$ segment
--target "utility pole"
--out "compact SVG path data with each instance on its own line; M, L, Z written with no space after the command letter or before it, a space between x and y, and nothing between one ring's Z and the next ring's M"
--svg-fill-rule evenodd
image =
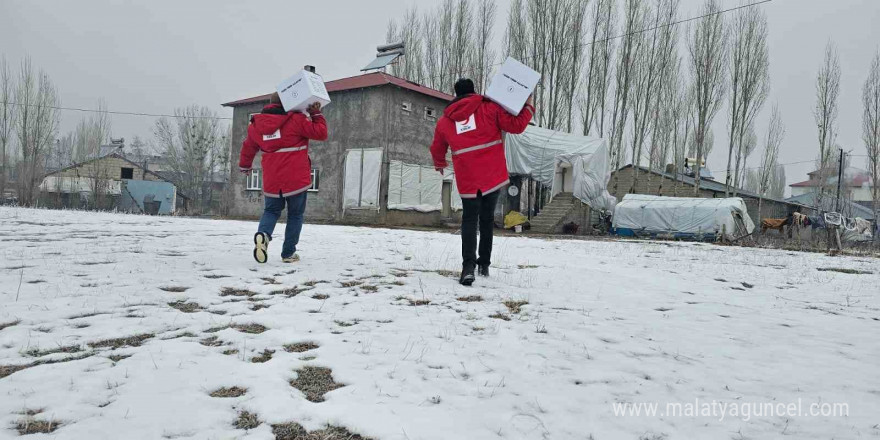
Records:
M845 153L841 147L839 150L840 154L839 163L839 170L837 188L837 192L835 208L835 212L840 213L840 205L841 187L843 176Z

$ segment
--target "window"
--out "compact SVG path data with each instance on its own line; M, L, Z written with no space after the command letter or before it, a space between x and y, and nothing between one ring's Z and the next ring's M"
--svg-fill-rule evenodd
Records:
M133 168L123 168L125 167L121 168L121 179L133 179Z
M434 108L432 107L425 107L424 115L426 120L435 120L436 118L436 112Z
M319 170L312 167L311 172L311 185L308 191L313 192L317 192L319 189Z
M254 169L249 172L246 177L246 190L255 191L262 190L261 169Z
M412 103L410 102L403 102L401 107L404 112L411 112L412 110Z

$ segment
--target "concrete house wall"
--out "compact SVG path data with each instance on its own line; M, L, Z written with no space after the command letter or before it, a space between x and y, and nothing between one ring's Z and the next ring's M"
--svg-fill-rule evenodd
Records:
M313 168L319 172L319 189L309 192L306 213L307 221L321 221L390 224L434 224L442 221L442 213L421 213L386 210L388 187L387 170L390 159L413 164L432 165L429 151L436 119L425 117L425 107L434 109L435 118L439 117L448 102L444 100L389 84L350 90L331 92L331 103L323 111L328 123L329 136L326 142L310 142L309 150ZM342 205L345 155L347 150L359 148L382 148L384 152L380 192L380 209L346 209L344 217ZM246 177L233 166L230 180L232 195L231 216L252 218L262 214L263 196L260 191L246 190ZM245 138L250 115L259 112L267 101L234 107L231 159L235 165L239 157L242 143ZM410 112L403 109L403 102L409 103ZM253 166L259 169L259 153Z

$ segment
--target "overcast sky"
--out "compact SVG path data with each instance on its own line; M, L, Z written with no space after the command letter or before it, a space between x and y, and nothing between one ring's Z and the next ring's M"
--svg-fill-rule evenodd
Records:
M240 1L199 0L103 1L81 0L0 0L0 52L13 65L30 55L35 65L46 70L59 88L63 106L92 108L103 98L110 110L168 114L178 107L194 104L209 106L223 116L232 116L220 103L269 92L279 80L306 64L314 64L326 80L355 75L374 58L375 46L383 42L388 17L398 17L414 3L421 8L433 7L437 1L387 0L327 0L312 2L282 0ZM779 161L785 163L814 159L817 149L816 128L812 113L815 100L814 84L826 41L833 38L839 48L843 73L838 143L855 154L862 156L860 91L872 56L880 46L880 0L778 0L762 5L769 19L772 90L767 107L778 101L788 130ZM130 139L135 135L150 139L154 117L113 116L113 136ZM722 112L716 120L716 145L707 164L711 170L723 170L726 165L726 115ZM789 183L804 180L811 164L786 166ZM509 0L498 0L499 14L496 32L499 41L503 33ZM61 129L69 131L84 114L65 110ZM700 0L682 0L682 18L696 15ZM759 136L766 128L766 117L758 120ZM722 0L725 7L737 6L740 0ZM759 163L758 151L751 159L750 167ZM864 158L855 158L855 165L864 164Z

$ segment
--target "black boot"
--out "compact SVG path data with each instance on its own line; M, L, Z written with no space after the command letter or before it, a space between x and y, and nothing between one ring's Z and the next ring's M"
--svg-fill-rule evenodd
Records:
M487 264L482 264L478 265L478 274L481 276L485 277L489 277L489 265Z
M475 280L474 271L475 268L473 263L464 263L460 279L460 284L466 286L471 286Z

